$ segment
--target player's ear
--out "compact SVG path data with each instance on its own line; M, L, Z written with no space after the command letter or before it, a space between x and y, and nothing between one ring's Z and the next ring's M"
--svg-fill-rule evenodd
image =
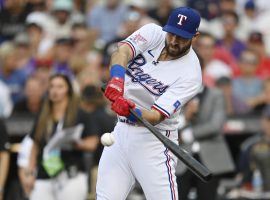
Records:
M197 31L194 36L193 35L192 42L193 42L197 39L200 34L201 33Z

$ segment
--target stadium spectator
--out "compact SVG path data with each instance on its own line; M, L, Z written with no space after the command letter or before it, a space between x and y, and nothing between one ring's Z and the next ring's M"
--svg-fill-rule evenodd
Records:
M29 14L26 20L26 30L25 30L28 35L29 39L30 49L32 57L45 56L47 55L49 50L53 45L53 38L49 37L47 32L46 31L46 26L45 22L50 20L44 15L39 13L34 13L30 15Z
M98 73L99 69L101 65L102 56L98 49L95 48L94 44L94 40L93 33L87 29L86 25L82 23L78 23L73 25L72 30L71 37L73 41L73 51L72 56L70 60L70 65L71 69L75 75L78 75L85 70L88 70L95 74Z
M173 5L173 1L171 0L158 0L158 4L157 4L156 8L152 9L148 12L149 16L158 21L161 26L164 26L166 23L170 13L172 10L174 6Z
M93 38L91 38L90 32L87 28L86 24L82 23L75 23L77 24L73 24L71 32L71 38L73 39L74 43L74 53L77 56L85 57L86 58L89 51L93 45Z
M251 32L247 41L247 47L255 51L259 56L259 65L256 71L257 76L258 76L262 79L264 79L270 77L270 58L268 54L267 56L264 40L262 33L256 31L252 32Z
M42 40L43 29L41 25L36 23L27 23L27 28L26 30L29 36L31 48L31 52L33 56L34 56L38 55L40 46L40 44Z
M236 38L236 36L235 32L239 22L239 18L236 12L230 11L229 11L222 13L222 16L221 16L224 33L222 39L218 40L217 43L220 47L221 46L226 49L237 59L240 57L241 53L246 47L246 46L243 42Z
M24 25L28 12L25 8L25 4L24 1L16 0L8 0L4 1L4 8L0 10L0 43L6 40L12 40L18 32L20 32L24 30Z
M34 68L31 74L31 76L35 77L36 78L41 82L42 88L39 88L43 91L47 91L49 83L49 78L51 74L51 70L53 61L51 59L47 59L46 58L42 59L38 59L34 60Z
M215 88L203 87L202 91L186 105L184 113L185 119L185 128L179 130L179 137L180 145L188 151L192 153L194 157L203 163L213 174L213 178L209 182L205 183L199 179L184 166L182 162L178 161L178 169L176 170L179 193L179 199L188 199L188 194L192 188L196 188L197 194L197 199L216 200L217 188L219 181L219 176L224 173L233 172L234 168L234 164L227 146L222 134L222 130L226 117L225 104L222 92ZM209 153L214 152L216 153Z
M26 8L32 12L38 11L42 11L46 10L46 2L42 0L29 0L27 1L26 2Z
M270 13L269 11L267 12L259 12L259 14L256 21L253 25L253 29L263 34L264 41L267 54L270 55L270 36L269 32L268 25L270 22Z
M246 42L250 34L253 30L253 24L255 24L257 19L258 13L255 3L253 0L247 0L244 7L244 11L243 12L239 14L239 24L236 31L236 35L239 39Z
M129 7L131 11L134 11L139 13L141 17L140 18L139 24L139 28L149 23L154 23L159 24L158 21L148 15L147 12L148 6L147 1L141 0L132 0L128 2Z
M203 18L207 20L211 20L215 18L219 15L219 1L215 0L189 0L188 2L187 0L187 5L199 11L202 17Z
M211 1L207 0L206 3L207 4L209 5L210 12L217 13L215 12L219 12L210 20L202 20L202 25L200 28L201 31L210 33L211 34L217 39L220 40L224 38L225 34L225 32L223 26L223 19L222 17L224 13L229 12L235 12L235 6L236 8L235 0L231 0ZM201 3L201 4L206 2L205 1L197 0L197 1ZM216 9L216 5L214 4L218 4L218 9ZM202 8L206 5L204 5L200 7Z
M47 52L53 45L53 43L56 37L56 25L55 25L53 16L47 10L47 9L45 10L32 12L27 16L26 23L26 32L29 24L30 25L32 24L36 25L39 30L36 31L36 37L39 36L39 40L40 42L38 48L38 52L32 52L41 56L46 56ZM40 34L37 33L40 32Z
M31 77L27 79L24 90L24 97L23 99L19 101L14 105L13 114L30 114L37 115L37 114L41 107L42 102L42 98L45 92L43 89L42 84L40 80L34 77Z
M220 9L220 13L222 16L222 13L227 12L236 11L236 1L238 0L220 0L219 9Z
M69 37L71 33L72 23L71 16L73 8L73 1L71 0L54 0L52 4L52 8L55 32L55 38L58 38Z
M97 37L95 38L100 39L105 43L108 42L114 39L116 36L118 29L118 28L122 23L124 19L123 16L125 16L128 10L127 6L123 4L121 0L106 0L104 5L96 5L88 14L87 19L87 23L89 28L96 32Z
M9 158L10 160L9 149L10 147L8 141L8 134L3 120L1 118L0 123L0 145L0 200L4 200L4 197L5 185L8 173L9 167Z
M22 98L23 89L27 76L25 72L21 69L17 69L17 63L18 59L17 59L19 55L16 52L15 45L11 42L4 42L0 47L0 59L1 63L0 76L0 80L2 80L9 88L11 95L13 103L15 103Z
M254 0L256 1L252 0L253 1L254 1L255 5L257 8L259 13L263 13L268 11L270 10L270 6L268 0ZM239 12L243 11L244 8L246 3L251 0L237 0L236 1Z
M59 74L51 75L47 99L46 97L39 116L30 135L34 142L31 152L30 164L28 170L29 174L33 175L36 169L37 175L30 198L34 200L39 199L49 200L60 199L75 200L73 199L83 200L86 198L87 192L87 171L85 168L83 157L83 151L95 151L97 144L97 139L96 132L92 129L95 125L88 113L81 109L78 105L77 97L72 88L71 82L67 76ZM60 134L62 131L66 134L70 134L77 129L79 133L82 131L81 139L63 143L63 140L60 146L56 146L49 152L45 150L53 137ZM83 130L79 129L81 126Z
M247 103L236 96L232 91L232 82L231 78L227 77L220 77L216 82L216 87L220 89L223 93L224 98L226 106L226 112L227 116L240 116L249 113L251 109L251 107L247 105Z
M257 135L249 139L245 142L246 146L242 150L241 165L240 172L242 180L242 187L250 190L250 186L253 191L257 190L256 186L253 181L255 170L261 174L261 185L259 186L261 191L256 192L270 192L270 175L269 171L270 167L269 159L270 151L270 147L269 143L270 137L270 107L268 106L263 109L261 120L262 133L257 133Z
M16 52L21 56L18 56L18 69L24 69L31 61L30 41L30 39L27 33L25 32L19 32L15 37L13 41L16 49Z
M258 66L259 62L259 59L257 53L251 50L246 50L244 51L243 51L240 58L239 65L241 73L241 75L233 80L232 87L233 85L233 94L243 101L246 102L249 106L254 107L254 103L256 105L259 100L263 101L262 90L262 82L256 75L256 70Z
M264 109L265 108L269 105L270 105L270 78L268 78L263 81L263 90L261 94L257 98L253 98L252 100L253 112L255 114L260 115Z
M194 46L197 51L197 52L203 61L205 66L203 77L204 84L210 87L214 86L215 82L215 80L223 76L231 77L233 75L233 71L232 67L226 64L226 63L219 59L215 58L216 47L215 46L215 39L211 34L205 33L201 33L200 37L199 37Z
M236 109L235 107L234 110L237 113L236 111L240 111L238 110L245 107L241 106L242 103L246 104L248 107L249 112L246 113L257 116L260 116L265 107L268 107L266 106L270 105L270 78L268 78L263 81L262 86L263 91L257 96L253 98L252 98L245 102L238 97L234 96L234 99L237 99L238 104L239 104Z
M54 52L53 57L54 55L54 61L52 65L53 74L54 73L64 73L72 78L74 75L70 67L70 58L72 57L74 41L69 37L66 38L59 38L55 41Z

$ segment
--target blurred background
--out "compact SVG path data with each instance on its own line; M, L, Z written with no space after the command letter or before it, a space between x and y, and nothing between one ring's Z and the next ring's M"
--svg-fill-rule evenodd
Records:
M215 96L211 105L205 103L206 96L204 92L189 102L182 115L183 123L179 124L179 143L184 146L199 143L201 148L191 150L196 155L201 155L200 159L205 165L214 170L221 164L216 161L208 162L208 158L214 156L218 147L225 147L229 164L224 162L223 166L229 165L226 169L216 171L215 176L216 180L213 189L216 193L216 199L269 199L270 184L270 99L270 5L268 0L0 0L0 149L0 200L16 200L27 199L26 191L27 177L20 174L23 168L27 168L27 164L18 161L18 157L31 149L31 144L21 143L32 130L44 98L47 94L51 74L59 73L64 74L72 81L75 91L81 98L80 106L94 117L92 119L98 127L94 133L99 137L106 132L112 132L117 117L110 111L110 105L102 96L99 90L102 82L108 81L110 55L117 48L117 43L147 23L165 24L171 10L179 6L189 6L198 10L202 17L200 28L201 36L194 42L193 47L200 58L202 64L204 88ZM102 147L99 141L93 150L84 151L85 163L88 170L88 199L95 199L96 170ZM178 177L182 185L188 185L185 199L209 200L200 197L200 190L205 188L196 179L184 178L185 174L178 165ZM129 199L144 199L142 191L138 185L130 195ZM191 131L195 136L197 131L205 131L205 137L196 137L191 140L187 136ZM204 142L209 141L217 146L211 150L204 151ZM219 143L213 140L213 135L219 135L223 142ZM207 120L200 119L200 114L209 112Z

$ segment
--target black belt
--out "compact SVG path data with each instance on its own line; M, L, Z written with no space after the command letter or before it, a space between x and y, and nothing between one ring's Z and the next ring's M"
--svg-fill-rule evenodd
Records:
M138 124L126 118L119 118L118 116L118 121L124 123L128 124L132 126L140 126Z

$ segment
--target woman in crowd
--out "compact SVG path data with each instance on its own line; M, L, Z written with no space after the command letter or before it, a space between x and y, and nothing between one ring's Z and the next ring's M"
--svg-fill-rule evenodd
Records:
M83 151L95 151L98 141L98 137L96 136L95 125L90 115L79 107L78 99L72 88L72 85L68 77L62 74L55 74L50 78L48 94L44 101L43 106L37 119L32 132L30 135L34 142L31 151L31 155L28 170L25 170L28 175L34 177L32 183L33 190L30 195L30 200L58 200L62 199L69 200L85 200L87 193L87 175L83 158ZM64 139L54 145L51 143L64 132ZM78 137L70 137L70 135L76 136L75 132L80 133Z

